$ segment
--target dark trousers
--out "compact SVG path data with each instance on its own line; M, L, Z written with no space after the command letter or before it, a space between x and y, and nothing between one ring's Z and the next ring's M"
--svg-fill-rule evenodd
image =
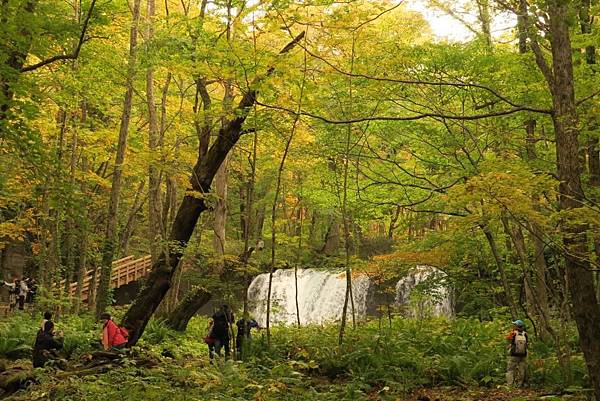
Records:
M18 306L20 310L24 310L25 297L24 295L22 296L18 296Z
M217 337L213 343L209 344L208 343L210 359L211 358L212 359L215 354L221 356L221 349L225 348L224 349L226 358L229 358L230 354L230 343L229 338L218 339Z

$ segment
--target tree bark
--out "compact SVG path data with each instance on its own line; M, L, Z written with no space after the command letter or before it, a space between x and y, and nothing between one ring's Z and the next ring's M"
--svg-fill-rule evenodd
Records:
M228 189L227 181L228 177L228 157L226 157L216 174L215 179L215 191L216 199L213 220L213 231L214 235L213 240L213 249L217 258L219 261L218 266L222 269L224 265L223 259L225 254L226 236L227 203Z
M148 181L149 185L148 202L148 218L151 255L153 264L157 260L161 247L156 243L162 243L162 234L164 231L161 226L163 221L161 214L162 211L160 185L160 173L158 165L159 137L160 137L158 117L154 92L154 66L148 66L146 73L146 97L148 112L148 143L150 156L148 170ZM151 42L154 36L155 0L147 0L147 24L146 41Z
M174 330L182 332L186 330L189 321L198 311L201 308L210 301L212 294L202 288L198 288L189 292L179 305L175 309L174 311L170 313L165 323L166 325Z
M552 60L552 67L550 68L534 36L530 37L538 66L546 78L553 100L553 113L552 117L556 140L557 168L559 182L559 208L565 212L575 211L584 205L585 199L581 182L580 160L578 156L579 144L579 132L576 106L571 46L569 30L569 3L557 0L548 1L547 11ZM587 257L587 225L580 222L572 222L565 219L559 223L563 239L566 274L571 297L573 315L578 327L581 346L596 397L600 401L600 341L597 341L597 333L600 333L600 306L595 291L590 263Z
M0 44L4 49L6 56L4 63L4 68L0 72L0 138L4 138L6 130L4 126L6 120L9 112L14 94L14 90L13 86L17 81L33 42L33 35L29 26L25 24L17 29L20 37L16 40L2 40ZM8 18L13 19L16 21L28 21L34 17L35 11L39 0L28 0L22 2L21 6L17 8L17 12L13 15L9 15L8 2L4 0L0 5L2 12L2 24L8 24Z
M244 132L242 127L251 107L255 104L257 93L256 85L263 79L258 77L253 80L249 88L240 101L235 111L236 116L221 128L218 136L204 157L200 158L194 167L190 181L191 186L179 207L169 238L170 247L168 256L163 253L154 264L147 278L146 283L125 315L123 324L130 330L129 344L134 346L140 338L149 320L169 289L172 277L197 223L199 216L207 207L203 197L209 192L212 181L218 169L225 158ZM304 34L303 32L285 47L280 54L286 53L293 49ZM267 72L266 76L271 75L275 68L271 67Z
M120 247L122 255L126 255L128 251L129 242L133 234L136 224L138 214L141 212L147 199L144 192L145 185L145 181L143 179L138 186L132 206L124 228L123 228L120 241Z
M325 242L321 250L322 253L328 256L331 256L337 254L339 246L340 238L340 227L339 220L336 215L332 215L325 238Z
M102 257L100 277L96 299L96 314L99 315L104 312L108 304L110 281L112 270L112 262L116 251L118 234L117 229L118 213L120 198L122 171L124 163L132 106L134 83L137 55L137 43L138 27L140 16L140 4L141 0L134 0L132 25L130 32L130 42L126 88L120 126L115 165L112 180L111 191Z
M489 245L497 267L501 277L502 284L511 315L511 319L517 319L518 315L518 309L515 302L503 261L499 253L495 239L492 232L486 223L479 225L484 234Z
M600 152L599 139L597 135L598 125L596 122L591 130L596 131L591 133L587 145L589 180L588 185L597 191L600 186ZM590 13L591 0L581 0L579 16L581 32L588 35L592 33L592 25L593 19ZM600 301L600 234L595 233L592 238L594 249L593 251L595 260L596 276L596 296ZM585 47L586 57L586 64L591 65L596 64L596 48L592 44ZM600 201L599 197L595 196L591 198L596 204Z
M205 288L198 287L190 291L167 318L165 323L168 327L181 332L185 331L190 320L205 304L209 302L213 295ZM242 264L246 264L255 248L249 248L248 251L239 255L238 259ZM220 278L222 281L226 280L226 268L220 272Z
M355 313L352 290L352 270L350 264L350 249L351 245L350 240L350 224L348 212L348 184L349 164L351 145L352 131L353 127L351 123L347 125L345 147L343 157L344 162L342 190L342 218L344 233L345 267L346 281L346 288L340 326L338 340L340 346L343 344L347 318L347 313L349 300L351 301L352 309L351 311L352 315L353 328L355 328ZM348 77L349 87L349 99L350 109L349 113L352 117L353 91L353 82L352 77ZM352 41L352 45L350 71L352 73L354 69L355 47L355 37L353 34Z

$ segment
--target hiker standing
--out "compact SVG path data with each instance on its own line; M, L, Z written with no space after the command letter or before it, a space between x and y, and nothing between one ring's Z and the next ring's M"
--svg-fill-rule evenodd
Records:
M242 357L244 349L246 351L249 344L250 344L251 336L251 328L259 328L258 323L253 319L249 319L243 318L238 320L236 324L237 328L236 347L238 357Z
M525 330L525 323L521 320L517 320L513 322L513 330L508 334L506 338L510 345L510 353L508 361L506 377L508 386L520 388L524 385L526 374L526 363L528 343L528 336Z
M230 357L230 326L234 321L234 316L228 305L222 305L218 311L213 314L212 319L212 327L210 331L210 337L215 340L212 345L208 344L211 351L211 360L214 354L221 355L221 349L224 348L226 358Z
M128 333L126 329L121 327L117 326L112 319L111 315L107 313L102 313L100 318L103 323L102 342L104 350L109 351L121 350L127 346Z
M20 280L18 288L18 297L17 302L18 300L18 306L19 310L24 310L25 299L26 299L29 289L27 284L25 280Z
M30 278L26 280L26 281L28 288L28 290L26 298L26 303L34 303L37 292L37 284L35 279L34 278Z
M11 312L15 309L16 305L16 299L17 283L18 279L15 279L13 283L11 283L4 281L3 284L8 288L9 300L9 311L12 311Z
M56 351L63 348L64 338L62 332L57 334L54 329L54 324L51 320L52 316L49 312L45 312L41 326L37 333L33 349L32 358L33 366L34 368L43 367L49 359L58 357Z

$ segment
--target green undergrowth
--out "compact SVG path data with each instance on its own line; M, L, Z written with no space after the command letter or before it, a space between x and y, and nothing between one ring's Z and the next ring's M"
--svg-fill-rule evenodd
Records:
M103 374L57 380L53 369L39 370L39 383L13 396L14 400L115 400L255 400L259 401L298 400L400 400L416 389L445 387L498 389L503 387L506 360L505 325L494 322L481 322L463 319L408 320L395 318L391 326L379 327L378 322L362 323L355 329L349 329L343 345L339 348L337 326L279 327L273 328L272 347L268 350L264 330L255 333L251 349L243 362L230 360L209 364L206 346L201 341L207 321L201 317L193 319L185 333L177 333L168 329L159 321L151 321L142 340L133 351L135 355L149 354L162 362L152 369L136 367L126 359L123 366ZM547 392L556 392L567 387L562 381L556 360L550 347L532 336L531 353L529 360L529 386ZM69 358L75 358L98 345L99 329L89 317L67 316L56 321L57 328L66 332L65 348ZM0 323L0 353L31 344L40 320L24 314ZM574 345L571 367L574 382L569 384L569 390L574 391L586 387L585 365ZM166 349L174 358L164 356ZM28 361L16 361L24 365Z

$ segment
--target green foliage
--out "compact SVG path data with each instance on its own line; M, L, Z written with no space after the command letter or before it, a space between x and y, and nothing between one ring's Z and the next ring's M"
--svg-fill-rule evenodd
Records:
M361 323L356 330L349 330L344 346L337 347L337 326L274 327L272 348L267 350L264 332L256 332L244 362L217 360L215 364L209 364L206 346L201 340L206 326L206 318L193 318L184 334L168 330L160 321L151 321L135 353L149 353L162 361L156 368L148 369L126 365L112 370L103 375L72 378L67 381L55 380L51 372L41 376L41 384L30 389L24 399L38 399L43 394L54 400L111 400L125 397L129 400L183 400L196 399L220 401L255 399L267 401L300 400L334 400L341 399L366 401L375 394L382 400L394 400L420 387L452 386L493 388L504 383L506 358L505 325L497 322L480 322L468 319L447 320L443 319L426 320L394 319L391 327L382 327L376 322ZM533 337L529 360L530 386L546 388L564 387L551 347ZM65 331L65 347L72 357L90 348L99 331L90 317L69 316L59 320L56 326ZM2 351L8 346L12 347L5 338L22 345L29 343L37 326L37 319L25 315L3 322L0 327ZM585 388L585 366L580 354L574 353L571 366L573 378L572 389ZM177 357L173 359L160 356L166 348Z

